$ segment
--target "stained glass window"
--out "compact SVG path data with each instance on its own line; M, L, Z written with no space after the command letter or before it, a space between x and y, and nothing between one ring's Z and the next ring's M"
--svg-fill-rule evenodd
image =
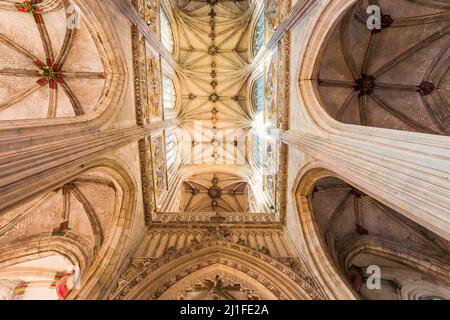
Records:
M176 94L173 82L171 79L164 74L163 77L163 103L164 109L171 110L175 108L176 100Z
M255 108L257 112L258 113L262 112L264 108L264 81L263 77L260 77L255 83L253 90L253 97L255 104Z
M173 53L174 48L174 44L172 30L168 19L166 14L165 14L164 10L160 9L161 33L161 41L162 43L170 53Z
M177 139L175 134L173 130L168 130L166 134L166 154L167 168L169 168L175 163L177 151Z
M255 55L261 50L264 45L264 14L260 14L262 15L258 18L254 35L253 44Z

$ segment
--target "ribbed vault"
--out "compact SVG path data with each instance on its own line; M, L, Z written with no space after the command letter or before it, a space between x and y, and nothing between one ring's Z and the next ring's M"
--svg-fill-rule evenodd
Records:
M450 259L448 242L348 184L334 177L323 178L317 182L310 196L310 202L319 235L323 240L330 255L338 267L362 298L367 299L410 299L405 292L408 287L420 280L426 284L424 288L432 288L437 293L446 298L450 297L448 269ZM370 274L368 270L369 266L377 266L381 268L382 290L369 290L365 284ZM428 294L426 289L421 295L416 291L416 298L426 298Z
M2 58L0 62L0 79L2 86L0 93L0 120L34 119L81 116L95 111L98 102L103 92L107 77L101 56L94 39L82 18L82 14L79 7L67 0L57 0L53 1L0 1L0 47L2 54Z

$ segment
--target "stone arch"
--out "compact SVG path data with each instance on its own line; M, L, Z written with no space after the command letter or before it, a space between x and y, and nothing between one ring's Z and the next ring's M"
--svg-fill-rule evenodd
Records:
M322 238L318 236L316 222L313 215L308 197L312 191L315 183L323 177L331 175L331 172L322 168L320 162L312 162L301 170L294 183L293 196L295 200L295 206L299 216L301 232L303 234L310 258L312 262L310 266L313 272L317 274L317 278L329 298L336 299L356 299L355 294L346 282L333 262L332 257L328 251Z
M137 183L129 171L120 164L113 160L105 159L93 163L85 169L91 169L100 168L112 176L120 187L122 194L121 204L115 209L114 222L111 226L110 233L98 254L85 285L81 290L74 295L73 299L95 299L105 297L110 291L115 280L119 276L117 271L122 267L123 262L127 259L128 253L132 244L126 241L129 237L129 233L135 221L136 209ZM109 276L111 282L107 283L98 280Z
M355 241L340 254L340 260L339 264L343 266L348 271L351 267L351 262L353 258L360 254L368 253L389 259L422 273L430 273L434 277L443 281L444 282L448 281L448 268L446 259L438 256L431 256L425 252L421 248L413 247L406 248L395 242L374 236L369 236L363 239L355 239Z
M260 50L264 48L265 42L265 36L266 22L264 8L264 4L263 4L259 6L259 7L255 12L254 16L254 20L253 18L250 25L249 24L250 35L249 39L250 39L249 49L250 53L250 57L255 58L259 52L256 51L255 44L256 36L257 38L256 32L258 27L258 23L260 19L263 19L263 46ZM251 5L257 5L259 4L255 3Z
M224 264L217 263L195 271L187 275L169 288L158 297L159 300L169 300L173 299L194 300L200 299L223 300L229 299L236 300L276 300L277 296L260 283L244 272Z
M435 286L431 285L427 282L423 281L417 281L416 283L412 283L407 285L403 287L401 291L401 295L403 300L439 300L444 299L449 300L450 298L447 291Z
M78 264L81 270L85 270L92 263L91 258L86 253L79 239L71 235L64 238L55 239L51 242L47 235L42 234L34 237L28 240L17 243L8 244L8 246L2 246L3 258L0 262L0 269L16 264L25 262L47 256L53 253L63 256L75 265ZM28 248L25 250L22 248Z
M237 271L244 272L267 288L279 299L295 299L299 300L321 299L322 295L317 288L311 278L305 275L299 275L284 265L270 257L246 247L218 239L213 239L197 245L190 246L180 251L169 254L154 262L148 262L143 264L131 280L121 284L111 297L118 300L139 299L156 299L177 282L194 272L210 266L221 265L236 269Z

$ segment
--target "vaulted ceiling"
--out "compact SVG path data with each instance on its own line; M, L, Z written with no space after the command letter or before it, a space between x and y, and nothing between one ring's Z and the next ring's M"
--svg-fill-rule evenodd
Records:
M248 1L182 1L177 2L178 7L173 10L175 41L177 49L176 58L182 70L183 79L181 88L182 92L183 104L181 115L184 121L201 120L205 121L204 125L210 128L248 127L251 120L246 99L248 94L243 85L248 75L249 51L248 28L251 22L254 7L248 7Z
M77 243L90 255L85 257L89 259L97 254L110 229L110 219L117 207L117 199L118 191L112 179L103 173L94 173L85 174L64 185L37 198L5 214L0 217L0 243L6 259L9 251L16 250L26 244L32 246L45 241L56 243L61 236ZM48 234L49 230L53 230L50 239Z
M450 16L447 4L437 1L402 0L390 1L386 0L370 1L365 0L357 2L336 27L323 49L323 58L318 63L318 84L323 104L328 113L337 120L346 123L436 134L450 135L450 90L450 29L448 23ZM382 11L382 19L381 30L369 30L367 26L367 7L372 4L378 4Z
M24 6L15 1L0 1L0 49L2 57L0 61L0 81L2 85L0 89L0 120L36 119L80 116L93 112L103 92L107 76L103 65L103 61L96 44L85 23L80 19L71 19L74 12L69 9L70 4L68 0L60 1L44 1L39 4L39 9L34 14L33 6ZM71 22L81 24L71 26Z
M230 174L226 174L204 173L206 174L195 175L184 181L184 187L182 199L182 211L187 212L197 211L202 212L238 212L243 213L249 211L249 187L247 182L241 178Z

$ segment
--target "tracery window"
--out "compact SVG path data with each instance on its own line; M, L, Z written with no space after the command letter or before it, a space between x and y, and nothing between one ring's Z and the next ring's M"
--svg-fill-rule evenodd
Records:
M176 100L176 96L174 84L172 80L167 76L164 73L163 78L163 103L164 109L166 109L171 110L175 108Z
M98 48L103 46L96 42L97 37L92 36L84 20L74 21L70 20L70 15L64 18L69 9L69 1L0 1L0 60L2 64L0 68L0 121L35 119L50 119L76 117L84 116L97 111L101 107L102 93L109 84L107 72L100 56ZM74 27L68 28L72 22Z
M253 40L253 47L255 55L261 50L264 45L264 14L260 14L262 15L259 17L257 22Z
M161 31L161 41L162 43L170 53L173 53L174 49L173 33L167 16L164 10L160 10Z

